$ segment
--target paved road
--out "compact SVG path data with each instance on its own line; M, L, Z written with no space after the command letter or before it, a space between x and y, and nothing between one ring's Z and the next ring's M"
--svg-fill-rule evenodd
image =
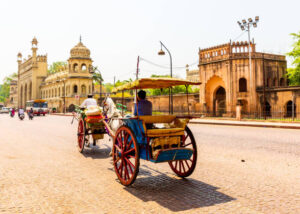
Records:
M142 160L140 174L132 187L123 187L116 178L109 155L111 144L107 138L100 145L99 149L88 150L82 155L76 149L76 123L70 125L71 117L53 116L35 117L33 121L20 121L16 118L11 119L6 115L0 115L0 132L1 136L0 145L0 213L169 213L173 212L194 213L300 213L300 130L218 126L208 125L191 125L198 144L198 161L196 171L187 179L180 179L174 175L167 164L153 164Z

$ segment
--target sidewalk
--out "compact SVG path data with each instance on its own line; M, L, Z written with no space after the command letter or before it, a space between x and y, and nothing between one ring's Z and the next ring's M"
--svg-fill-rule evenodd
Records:
M204 118L202 119L199 118L190 120L191 125L192 124L198 124L217 125L237 126L260 127L271 128L277 128L296 129L300 129L300 123L277 122L273 122L255 121L241 121L226 119L212 119ZM72 113L52 113L49 115L66 116L73 116Z
M189 122L192 124L199 124L218 125L238 126L258 127L273 128L277 128L296 129L300 129L300 123L296 123L276 122L267 122L261 121L263 122L257 121L246 121L228 120L208 119L193 119Z

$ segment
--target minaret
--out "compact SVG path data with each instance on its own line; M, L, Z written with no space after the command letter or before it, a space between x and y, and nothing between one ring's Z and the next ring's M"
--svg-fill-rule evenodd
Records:
M22 54L19 52L17 56L17 60L19 66L20 65L22 61Z
M34 37L32 41L32 55L33 59L36 59L36 55L38 47L37 49L37 46L38 42L36 38Z

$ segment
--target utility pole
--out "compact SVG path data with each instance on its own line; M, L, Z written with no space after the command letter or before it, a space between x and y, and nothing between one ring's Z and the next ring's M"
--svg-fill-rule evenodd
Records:
M239 25L242 31L246 30L248 33L248 44L249 60L249 64L250 82L250 115L251 113L251 107L253 104L253 93L255 93L251 90L253 90L253 76L252 72L251 57L251 52L253 52L252 48L251 50L250 32L250 28L253 26L255 29L257 26L258 21L259 23L259 16L256 16L254 21L251 17L250 19L249 17L248 22L244 19L243 18L242 23L239 21L237 22Z
M138 55L137 62L137 67L136 76L136 80L138 80L139 70L139 64L140 58Z

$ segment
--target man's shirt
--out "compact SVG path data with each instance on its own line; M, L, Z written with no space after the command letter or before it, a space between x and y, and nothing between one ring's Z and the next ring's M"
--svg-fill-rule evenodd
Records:
M23 109L19 109L19 114L24 114L24 110Z
M145 99L143 100L138 101L138 114L139 116L148 115L152 115L152 103L149 101ZM135 106L134 115L137 116L137 109L135 104Z
M97 106L97 101L93 98L88 98L86 99L85 99L83 103L82 102L81 107L96 106Z

